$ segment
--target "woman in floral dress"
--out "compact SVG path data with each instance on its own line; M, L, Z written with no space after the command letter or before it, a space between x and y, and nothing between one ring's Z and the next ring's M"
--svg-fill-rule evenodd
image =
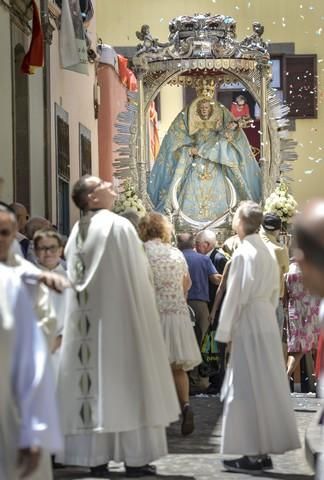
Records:
M194 426L193 412L189 403L189 381L187 373L202 362L201 356L192 325L186 300L186 296L191 284L190 278L186 261L182 253L176 248L171 245L171 236L172 226L164 216L158 213L150 213L140 220L139 227L139 234L144 243L145 250L152 268L157 304L160 315L161 324L170 363L182 411L182 425L181 429L183 436L192 433Z
M286 276L287 306L288 311L287 320L287 338L288 354L287 373L289 377L293 374L304 354L317 349L319 333L320 333L319 322L319 313L320 299L311 295L308 291L304 289L301 272L297 263L293 260L290 266L289 271Z

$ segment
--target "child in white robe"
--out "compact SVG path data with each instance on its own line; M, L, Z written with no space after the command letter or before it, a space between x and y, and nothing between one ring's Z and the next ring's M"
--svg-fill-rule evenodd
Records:
M63 243L60 234L54 230L47 229L37 231L34 236L33 241L37 260L37 264L41 269L57 273L66 277L67 275L61 259L63 248ZM64 325L64 315L66 304L66 291L60 294L59 294L54 291L50 291L50 299L56 312L57 324L56 334L51 349L54 369L56 379L58 370L60 349L61 345Z

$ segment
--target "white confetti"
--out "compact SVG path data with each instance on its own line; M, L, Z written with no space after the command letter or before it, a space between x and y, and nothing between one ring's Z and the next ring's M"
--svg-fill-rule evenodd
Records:
M312 169L310 170L306 170L304 171L305 175L309 175L313 173L314 170Z

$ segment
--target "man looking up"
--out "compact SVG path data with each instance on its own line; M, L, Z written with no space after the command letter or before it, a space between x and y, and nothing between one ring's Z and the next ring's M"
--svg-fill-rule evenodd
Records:
M63 338L58 387L66 439L65 456L57 461L65 464L89 467L96 478L109 478L107 464L109 460L121 461L125 463L127 477L134 477L155 474L155 468L149 464L167 453L165 427L178 418L179 407L162 334L148 262L136 231L129 221L111 212L116 195L111 184L94 176L83 176L75 184L72 191L73 201L83 214L73 229L65 250L68 275L75 289L70 291L67 323Z

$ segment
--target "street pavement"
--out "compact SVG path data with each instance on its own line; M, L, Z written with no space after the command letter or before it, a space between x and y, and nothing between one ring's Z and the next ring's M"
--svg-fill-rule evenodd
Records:
M310 480L314 478L312 471L305 458L304 442L305 432L314 415L320 406L319 400L312 394L293 394L293 398L302 448L284 455L273 455L274 470L260 475L233 474L224 471L221 462L223 456L219 454L221 438L221 420L222 408L218 396L202 395L191 397L192 405L195 412L196 428L194 433L187 437L181 437L179 424L173 424L168 432L169 455L156 463L158 470L158 480L236 480L254 478L285 480ZM55 480L77 480L82 479L93 480L86 469L70 469L56 470L55 475ZM122 465L110 463L111 480L123 480L125 477Z

